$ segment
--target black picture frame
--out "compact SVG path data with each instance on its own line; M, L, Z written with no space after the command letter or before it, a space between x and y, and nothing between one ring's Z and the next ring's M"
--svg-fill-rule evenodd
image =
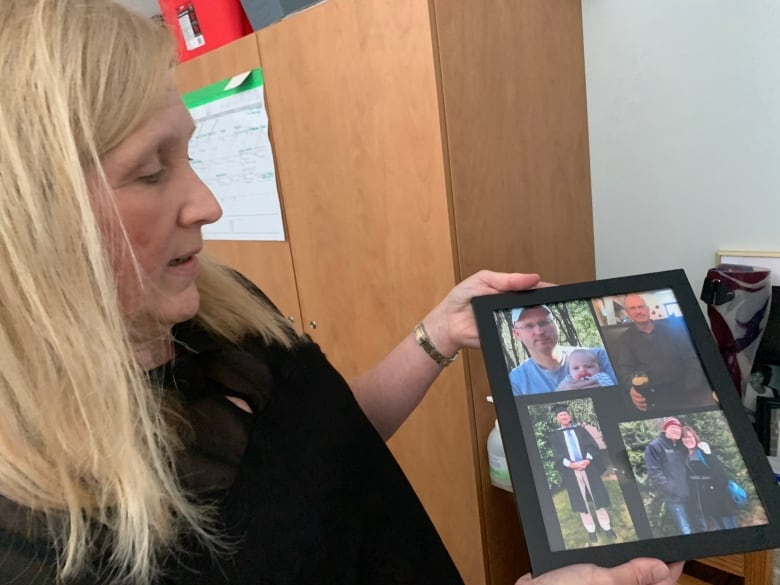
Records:
M780 454L780 398L773 398L758 396L756 403L756 430L766 455L777 458Z
M472 300L518 510L534 575L574 563L591 563L613 567L638 556L653 556L669 562L780 547L780 494L764 451L747 416L683 270L674 270L479 297ZM688 428L685 440L697 446L685 451L686 470L697 465L693 454L709 449L708 455L697 455L715 467L713 458L722 457L721 467L744 489L750 512L725 506L712 513L691 514L692 534L682 534L679 523L669 523L669 511L676 508L650 478L649 467L656 474L658 466L649 443L668 432L654 426L673 417ZM621 334L633 326L626 317L624 296L642 294L649 311L656 312L655 331L682 326L693 352L684 372L702 371L708 392L701 391L701 380L688 388L673 386L680 377L671 376L673 390L643 413L630 398L625 370L628 341ZM551 342L522 337L540 331L554 321L561 337L590 340L599 349L588 319L592 319L604 351L590 350L592 354L608 358L601 371L613 370L614 384L575 390L541 389L542 383L530 382L525 390L509 374L525 362L513 363L513 346L520 337L532 345ZM599 448L582 435L595 453L588 462L595 470L606 469L600 476L611 502L606 508L615 538L610 537L595 506L594 487L586 491L590 521L598 542L592 543L587 519L574 509L575 490L562 489L572 452L561 458L561 441L551 410L563 405L575 415L584 412L582 424ZM686 472L686 485L700 495L701 476ZM519 309L529 310L526 317L531 326L515 330L522 321L514 320ZM682 318L663 312L668 303ZM573 348L565 347L567 365ZM583 301L590 311L590 318L582 307Z

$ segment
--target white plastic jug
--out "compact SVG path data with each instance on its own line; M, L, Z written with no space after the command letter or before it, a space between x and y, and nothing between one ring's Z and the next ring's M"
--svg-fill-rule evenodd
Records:
M498 421L496 419L494 427L489 434L487 441L487 449L491 484L497 487L505 490L511 492L513 491L503 444ZM488 396L487 400L492 403L492 396Z

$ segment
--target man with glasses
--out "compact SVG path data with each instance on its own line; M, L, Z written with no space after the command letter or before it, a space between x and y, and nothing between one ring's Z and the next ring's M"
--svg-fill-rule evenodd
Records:
M559 331L549 307L541 305L512 309L513 336L523 344L530 357L513 369L509 375L514 396L543 393L558 390L572 390L597 387L601 384L596 379L571 380L564 381L568 374L567 357L576 347L563 348L559 344ZM601 348L592 348L591 351L595 354L601 371L607 373L612 380L616 379L614 371L605 351Z

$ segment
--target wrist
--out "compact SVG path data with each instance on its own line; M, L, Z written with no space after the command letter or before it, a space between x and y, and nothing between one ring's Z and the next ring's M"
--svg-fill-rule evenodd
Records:
M452 344L441 340L445 339L440 335L432 335L428 329L425 320L419 322L414 331L414 336L417 343L428 355L432 360L442 367L449 365L457 358L458 348L451 352Z
M427 315L421 321L433 345L445 356L452 356L461 350L464 345L451 335L450 320L446 312L441 305L436 307Z

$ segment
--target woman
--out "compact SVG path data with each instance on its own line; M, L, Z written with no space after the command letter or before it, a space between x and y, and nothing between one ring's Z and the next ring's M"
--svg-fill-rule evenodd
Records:
M229 270L201 255L201 227L218 219L221 208L188 165L187 146L194 124L175 92L171 42L165 29L106 0L4 0L0 16L0 153L0 408L0 582L27 585L43 583L461 583L460 577L413 492L384 444L415 406L442 368L410 334L385 360L347 385L310 341L294 334L263 294ZM479 343L469 303L471 296L536 286L537 276L482 272L461 283L423 321L429 343L444 357ZM604 583L629 576L636 583L672 582L679 569L641 558L616 569L568 568Z
M737 524L735 515L736 507L729 493L728 486L730 475L722 463L712 452L708 444L701 442L695 430L689 426L683 426L681 441L687 450L686 469L690 492L690 515L695 531L700 532L717 529L736 528Z
M773 376L772 367L766 364L759 363L755 363L752 368L749 382L745 388L745 393L742 399L743 404L751 421L755 422L758 397L773 398L778 398L778 391L770 385Z

